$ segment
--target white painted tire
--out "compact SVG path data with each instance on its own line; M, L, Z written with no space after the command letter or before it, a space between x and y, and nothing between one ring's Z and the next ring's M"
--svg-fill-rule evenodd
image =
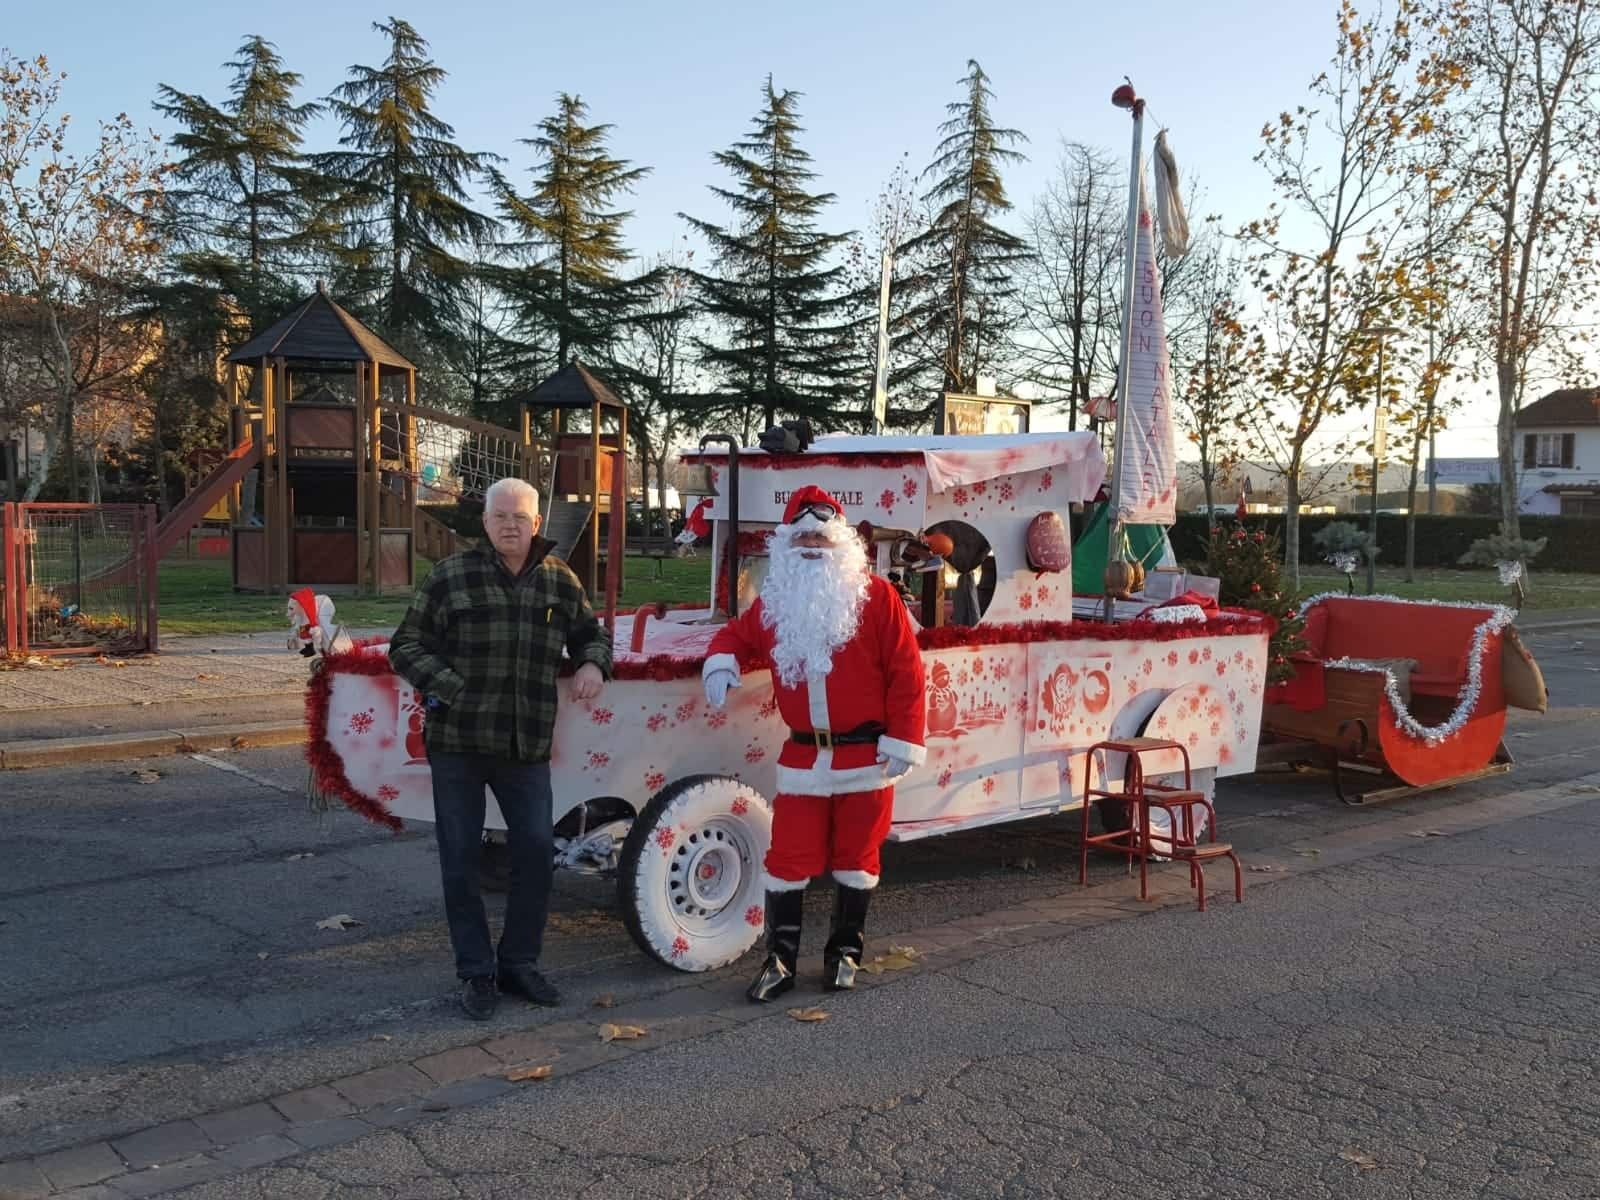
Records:
M772 815L769 801L749 785L728 776L698 775L676 781L659 792L636 818L624 845L619 874L619 901L627 930L642 950L665 965L690 973L711 970L741 958L762 935L764 920L764 858L771 839Z

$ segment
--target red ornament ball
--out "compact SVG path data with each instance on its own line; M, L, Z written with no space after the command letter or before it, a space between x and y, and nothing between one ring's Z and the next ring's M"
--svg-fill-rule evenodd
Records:
M1251 589L1252 593L1259 593L1261 590L1261 586L1257 583L1251 583Z

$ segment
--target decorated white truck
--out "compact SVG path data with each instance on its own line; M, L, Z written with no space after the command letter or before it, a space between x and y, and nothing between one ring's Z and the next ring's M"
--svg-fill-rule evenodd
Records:
M1074 619L1070 568L1036 571L1027 559L1027 531L1034 518L1092 498L1105 479L1105 463L1093 434L1058 433L1011 436L873 438L826 437L796 455L742 450L732 471L725 449L700 452L718 494L711 504L713 584L705 605L621 614L614 629L615 677L594 702L562 701L551 759L559 867L616 873L624 921L641 948L663 963L691 972L715 968L744 955L763 931L762 861L769 839L777 752L784 736L767 676L749 673L721 710L706 704L699 679L706 647L726 613L730 557L736 565L741 608L753 598L764 569L764 541L794 487L816 483L838 497L876 549L879 573L900 575L925 658L928 761L897 786L891 840L903 841L1060 813L1081 806L1090 747L1109 739L1144 735L1177 741L1187 749L1196 788L1209 791L1216 778L1254 769L1270 624L1250 614L1224 611L1161 622L1139 602L1118 604L1118 621ZM311 681L309 756L317 789L384 823L430 820L432 803L420 697L388 669L385 644L326 654ZM1146 777L1180 772L1177 754L1145 756ZM1120 756L1101 754L1096 780L1121 778ZM491 797L487 821L504 828Z

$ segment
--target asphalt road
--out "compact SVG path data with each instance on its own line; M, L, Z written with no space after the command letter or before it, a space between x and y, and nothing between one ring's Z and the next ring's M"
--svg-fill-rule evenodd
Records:
M504 1101L368 1147L316 1156L303 1171L214 1186L214 1194L347 1195L357 1161L379 1195L524 1194L528 1170L551 1182L546 1194L669 1195L1050 1194L1042 1170L1069 1195L1121 1194L1133 1179L1152 1194L1592 1195L1600 1189L1549 1190L1552 1177L1594 1151L1600 1108L1568 1035L1594 1027L1592 858L1598 819L1580 807L1565 821L1540 818L1262 889L1238 910L1221 901L1205 917L1169 912L1027 953L1001 953L854 998L818 1053L816 1031L759 1024L569 1079L528 1101ZM473 1040L449 1001L452 977L429 834L387 835L347 814L308 814L297 750L262 751L0 775L0 1012L0 1160L216 1109ZM1580 631L1533 638L1559 711L1512 721L1515 774L1369 811L1338 807L1321 775L1279 774L1223 783L1218 800L1226 835L1245 852L1445 808L1471 798L1567 780L1600 770L1593 734L1600 662ZM877 938L1069 890L1077 879L1068 820L1049 819L889 849L872 928ZM575 1007L604 990L624 1001L700 981L649 964L627 939L606 881L560 879L547 963ZM521 1008L496 1018L507 1032L547 1019ZM1269 1190L1275 1169L1312 1182L1303 1190ZM1488 1191L1484 1180L1527 1177L1535 1189ZM363 922L341 933L315 927L336 912ZM827 896L813 895L809 935L817 941ZM1336 1158L1347 1140L1379 1167ZM472 1176L473 1154L505 1171Z

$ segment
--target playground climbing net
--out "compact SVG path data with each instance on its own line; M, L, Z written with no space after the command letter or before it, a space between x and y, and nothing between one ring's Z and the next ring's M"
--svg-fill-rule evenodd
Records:
M525 477L537 468L517 434L429 409L429 415L414 415L393 408L382 415L385 457L395 464L396 472L417 484L420 503L445 503L462 500L480 500L492 482L504 477ZM411 455L399 453L405 441L401 423L409 421L415 433Z

